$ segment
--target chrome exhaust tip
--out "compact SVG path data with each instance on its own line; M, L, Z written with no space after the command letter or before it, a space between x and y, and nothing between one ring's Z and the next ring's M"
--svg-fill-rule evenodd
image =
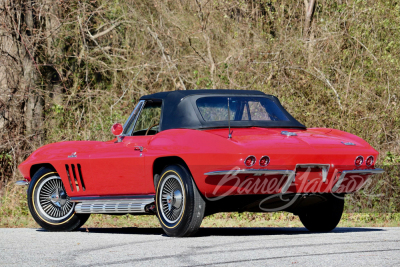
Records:
M20 181L16 181L15 184L16 185L22 186L26 186L29 185L30 182L25 180L18 180Z
M145 212L152 214L156 214L157 213L156 211L156 207L154 203L150 204L149 204L145 206Z

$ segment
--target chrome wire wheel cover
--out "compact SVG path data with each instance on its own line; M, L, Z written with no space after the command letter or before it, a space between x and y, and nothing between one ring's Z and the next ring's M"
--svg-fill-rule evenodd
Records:
M166 177L162 183L160 189L159 194L159 204L158 202L160 208L161 214L165 220L169 223L173 223L177 222L180 218L183 212L185 205L185 201L184 197L185 197L181 180L175 175L171 174Z
M60 221L70 216L74 212L74 208L75 204L71 201L66 192L60 177L56 176L52 176L47 178L39 185L37 193L35 195L35 201L42 215L51 220Z

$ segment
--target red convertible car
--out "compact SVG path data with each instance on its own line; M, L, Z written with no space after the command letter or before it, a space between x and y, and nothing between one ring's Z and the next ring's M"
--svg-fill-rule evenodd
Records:
M190 236L195 234L205 216L219 212L270 212L282 210L297 214L307 230L319 232L330 231L337 226L342 215L345 195L359 190L371 175L384 172L374 166L378 153L367 142L356 136L339 130L323 128L307 128L292 117L283 107L277 98L258 91L236 90L187 90L156 93L142 97L124 125L113 124L112 131L116 138L108 142L90 141L69 141L46 145L37 150L18 167L25 179L16 183L28 185L28 203L31 214L39 225L50 231L68 231L76 229L83 225L92 213L109 214L156 214L165 233L170 236Z

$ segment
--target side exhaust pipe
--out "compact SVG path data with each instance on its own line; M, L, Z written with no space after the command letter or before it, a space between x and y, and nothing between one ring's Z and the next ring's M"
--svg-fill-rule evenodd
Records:
M145 212L152 214L156 214L156 207L154 203L148 205L146 205L145 210Z
M27 186L31 183L29 181L23 180L18 180L20 181L16 181L15 184L16 185L23 186Z

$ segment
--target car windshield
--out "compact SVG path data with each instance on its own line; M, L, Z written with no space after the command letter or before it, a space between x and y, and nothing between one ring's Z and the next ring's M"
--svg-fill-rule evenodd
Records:
M235 121L289 121L289 120L279 106L271 99L263 97L246 97L242 96L234 97L204 97L197 99L196 104L204 121L228 121L228 98L229 100L230 120Z

